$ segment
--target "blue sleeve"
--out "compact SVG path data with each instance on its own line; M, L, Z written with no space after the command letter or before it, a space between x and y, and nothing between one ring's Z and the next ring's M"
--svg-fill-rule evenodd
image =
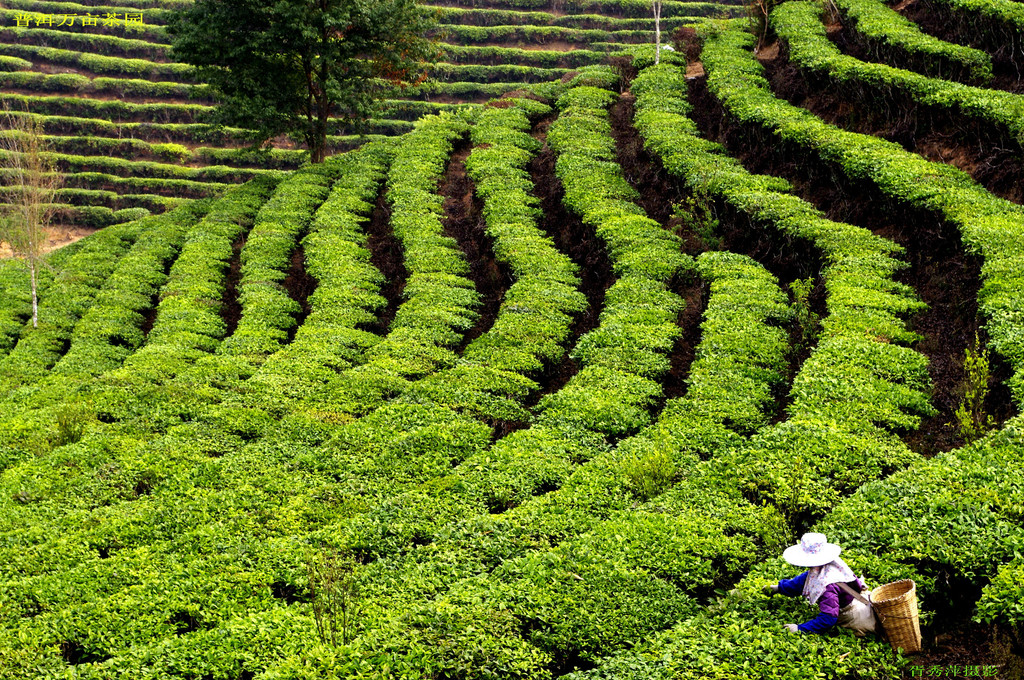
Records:
M823 633L829 630L837 623L839 610L838 589L835 585L829 585L818 601L820 612L818 616L798 626L798 630L805 633Z
M799 596L802 592L808 571L806 571L791 579L784 579L780 581L778 585L779 593L791 597Z
M831 629L838 622L838 617L822 612L818 616L803 623L797 626L798 630L804 633L823 633Z

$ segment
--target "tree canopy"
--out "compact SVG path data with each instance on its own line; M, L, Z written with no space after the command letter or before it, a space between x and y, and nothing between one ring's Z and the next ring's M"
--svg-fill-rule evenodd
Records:
M305 140L314 163L324 159L328 121L333 116L347 123L363 121L372 114L383 92L390 86L422 80L426 65L438 55L437 45L425 36L435 23L433 18L413 0L200 0L174 17L170 23L175 59L195 65L201 78L213 87L221 103L214 115L214 123L243 127L253 131L253 142L262 142L285 133Z

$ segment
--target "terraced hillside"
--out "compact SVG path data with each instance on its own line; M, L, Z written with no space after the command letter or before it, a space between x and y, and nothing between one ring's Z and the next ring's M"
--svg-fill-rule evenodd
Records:
M1023 654L1024 440L1019 412L1024 396L1024 225L1014 84L997 48L959 46L872 0L839 0L837 18L793 0L775 8L759 50L745 20L702 22L655 66L649 45L609 65L585 65L477 106L421 117L408 133L375 139L319 165L262 172L217 194L104 229L51 255L42 282L39 329L31 329L25 274L15 262L0 263L0 678L506 678L571 680L893 678L933 675L1020 678ZM918 585L926 650L920 658L895 656L885 642L839 630L824 636L789 634L782 625L810 618L805 603L765 598L762 587L794 572L778 555L806 530L824 531L871 584L912 577ZM984 435L968 443L955 423L965 380L964 353L977 339L992 355ZM594 8L566 4L548 15L556 29ZM474 18L511 22L516 11L482 9Z
M126 210L141 208L158 215L183 200L215 196L229 186L273 170L297 168L309 154L283 137L262 154L245 151L238 129L212 133L202 124L214 103L208 88L196 80L192 66L172 62L165 26L170 13L191 3L186 0L137 0L113 6L96 3L15 0L0 7L0 92L12 112L41 116L55 162L68 177L59 195L61 222L81 228L99 228L137 215ZM590 0L575 3L545 2L498 3L499 10L476 4L437 6L445 55L431 72L432 81L404 91L363 132L371 137L406 133L418 117L468 103L474 105L527 84L559 78L572 68L604 61L609 50L653 39L653 21L643 0ZM736 15L739 5L667 2L664 23L667 30L710 15ZM361 144L367 138L337 124L330 132L330 148L340 152Z

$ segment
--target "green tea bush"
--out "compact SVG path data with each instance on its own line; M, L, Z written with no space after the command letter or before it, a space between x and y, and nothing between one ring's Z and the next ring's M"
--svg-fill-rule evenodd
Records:
M317 280L317 288L309 298L310 312L290 343L267 360L245 385L246 402L255 407L266 408L285 399L298 400L323 389L338 373L360 363L366 350L378 342L379 338L361 327L372 324L386 300L378 293L383 281L381 273L371 264L366 235L362 228L372 209L392 153L391 144L372 144L333 160L340 174L327 199L314 214L308 233L302 241L306 271Z
M33 63L24 59L12 56L2 55L4 56L0 56L0 71L27 71L33 69Z
M309 225L315 211L326 199L337 168L332 163L306 166L279 184L271 197L261 208L241 254L242 277L238 285L238 295L242 308L242 316L233 334L218 347L218 353L244 358L247 362L258 364L287 341L290 329L296 325L296 316L300 311L299 303L292 299L282 284L290 267L292 254Z
M70 339L74 326L93 303L98 292L117 264L145 226L140 221L113 228L105 229L89 237L87 243L72 257L55 277L46 297L39 302L39 327L25 333L11 352L0 360L0 397L6 396L15 388L38 380L62 357L64 342Z
M992 78L991 58L982 51L953 43L943 41L924 33L912 22L877 0L836 0L836 4L844 19L849 22L854 36L864 44L875 60L884 61L937 78L945 78L973 84L984 84Z
M749 174L736 160L724 155L720 146L698 137L695 124L685 116L691 106L684 100L685 74L680 67L668 63L645 69L631 85L637 99L636 125L648 149L662 161L668 171L688 185L748 216L754 224L763 224L815 244L824 255L828 315L822 323L820 340L794 379L788 421L757 433L747 446L732 451L729 464L748 496L768 501L800 523L819 515L866 480L908 464L914 456L892 432L917 426L920 416L935 412L928 401L929 382L925 357L905 346L917 338L905 326L904 317L924 306L907 286L892 281L892 274L903 265L893 257L901 248L858 227L826 220L816 208L785 192L790 186L779 178ZM856 460L856 473L851 473L851 460Z
M760 65L745 53L752 40L739 31L728 30L712 36L705 45L703 61L709 72L709 88L723 103L726 110L744 124L767 131L834 166L851 181L869 182L889 198L935 214L958 228L967 251L982 256L982 284L978 299L990 339L990 348L1007 359L1014 373L1009 382L1015 402L1024 399L1024 309L1019 294L1024 274L1015 264L1021 257L1022 240L1014 235L1024 232L1024 209L985 191L962 172L945 164L929 162L893 143L873 137L843 131L826 124L808 112L773 97ZM864 328L879 329L879 323L872 321ZM889 296L875 294L881 301Z
M161 292L156 316L145 346L127 359L122 370L111 375L115 381L129 384L133 381L158 384L168 381L205 353L213 351L227 329L219 313L227 266L232 254L232 244L247 232L260 208L279 181L274 176L262 176L238 187L230 189L187 234L179 255L169 270L168 279Z
M340 413L365 413L381 405L409 379L429 374L440 368L453 365L456 357L450 349L477 319L478 294L468 277L468 265L454 240L443 234L441 220L443 199L433 191L444 170L454 142L469 129L465 123L450 114L423 118L398 148L389 174L387 199L392 207L391 227L404 248L404 265L409 274L403 292L404 302L399 306L388 335L368 352L366 364L342 373L326 387L334 409Z
M771 13L771 26L787 47L792 61L818 78L826 78L861 103L876 102L881 95L903 108L922 106L944 109L968 119L976 119L995 128L1020 145L1024 142L1024 126L1020 122L1024 109L1024 97L1003 91L977 88L926 76L882 64L866 63L842 54L828 38L824 26L818 18L819 7L805 2L786 2Z
M142 345L145 338L141 328L145 314L154 303L154 298L166 280L165 272L178 253L187 232L209 206L202 203L192 203L150 220L132 247L120 260L97 295L92 305L75 326L68 351L53 368L53 374L68 378L93 378L120 365L129 354Z

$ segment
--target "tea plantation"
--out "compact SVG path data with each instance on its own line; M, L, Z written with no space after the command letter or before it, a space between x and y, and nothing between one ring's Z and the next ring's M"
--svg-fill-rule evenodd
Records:
M665 0L661 34L675 45L656 64L649 4L644 0L482 0L436 3L445 55L427 82L399 93L365 131L332 129L332 155L321 165L285 138L259 153L242 149L240 129L211 134L203 122L215 102L187 65L170 61L166 19L188 0L136 0L118 5L10 0L0 9L0 90L13 115L38 117L63 182L59 221L95 231L49 254L40 278L39 327L33 327L28 271L19 260L0 260L0 678L251 680L347 679L612 680L1024 677L1024 104L1019 68L1024 5L1010 0L837 0L829 6L786 0L759 23L740 5ZM884 640L838 628L824 635L790 634L784 626L815 614L801 599L766 598L761 588L798 573L780 555L806 531L823 531L869 584L915 580L925 647L919 656L896 655Z

